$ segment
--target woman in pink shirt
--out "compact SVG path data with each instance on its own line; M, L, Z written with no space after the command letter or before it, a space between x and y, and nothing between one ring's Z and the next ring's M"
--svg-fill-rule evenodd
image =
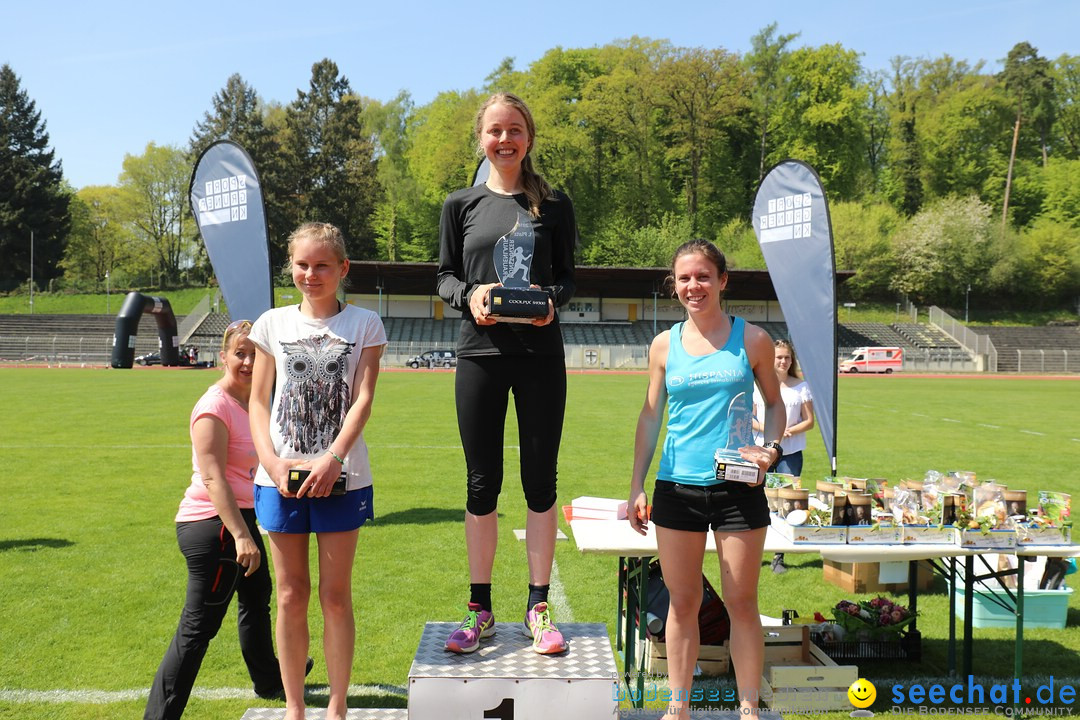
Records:
M238 623L240 647L257 695L267 698L279 696L283 690L278 661L273 649L270 610L272 584L253 508L253 479L258 460L250 432L248 410L256 348L248 337L252 324L244 319L227 326L219 355L225 373L198 401L190 416L193 473L176 518L178 544L189 566L186 599L175 637L166 652L152 684L144 720L181 718L210 640L217 634L234 593L239 597Z

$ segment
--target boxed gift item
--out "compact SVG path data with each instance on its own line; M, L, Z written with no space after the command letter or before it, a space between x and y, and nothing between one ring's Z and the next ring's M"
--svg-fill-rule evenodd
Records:
M571 511L574 519L626 520L628 501L615 499L583 496L573 499L571 506Z
M1015 547L1017 538L1015 530L1007 521L1007 511L1004 495L1006 487L991 481L972 487L970 504L965 496L965 503L956 511L956 526L959 530L959 543L961 547L981 549L1010 549Z
M956 509L963 506L963 495L947 492L949 484L944 482L943 476L935 471L929 471L922 483L918 506L914 502L914 497L908 497L905 515L909 520L904 522L903 539L904 544L958 544L958 532L953 526L956 520Z
M1069 494L1051 491L1038 491L1038 507L1030 509L1026 517L1015 523L1018 546L1046 545L1071 545L1071 521L1070 517L1071 503Z
M846 544L848 528L843 526L808 524L809 512L802 510L792 510L786 519L773 515L772 524L773 529L795 544Z

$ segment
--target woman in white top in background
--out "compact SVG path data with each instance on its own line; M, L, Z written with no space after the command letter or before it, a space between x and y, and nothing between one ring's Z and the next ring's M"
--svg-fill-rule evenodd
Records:
M785 453L773 468L774 472L801 476L803 463L802 452L807 444L806 433L814 427L813 403L809 385L799 374L792 345L788 341L781 339L775 341L775 369L781 388L781 396L787 412L787 428L784 433L782 444ZM756 438L762 433L761 415L763 403L759 392L755 386L753 430Z
M808 383L800 377L792 345L786 340L780 339L775 341L775 370L780 383L781 398L786 409L787 425L782 441L783 455L774 467L773 472L802 476L803 452L807 444L806 433L815 426L812 397ZM763 401L755 385L754 398L754 416L752 424L756 444L761 444ZM783 553L775 553L771 565L774 573L780 574L786 571Z

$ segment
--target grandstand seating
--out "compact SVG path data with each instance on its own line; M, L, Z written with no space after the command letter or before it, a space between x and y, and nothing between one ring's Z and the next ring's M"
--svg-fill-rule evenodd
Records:
M1057 371L1067 369L1073 373L1080 364L1080 327L1038 327L988 326L971 328L976 333L989 336L998 353L998 363L997 368L999 372L1016 372L1025 369L1029 363L1025 361L1025 368L1021 367L1019 362L1022 353L1026 353L1030 357L1038 356L1042 350L1050 357L1051 364L1030 369L1034 370ZM1068 368L1063 364L1068 357Z
M389 342L429 344L453 344L457 339L460 323L458 318L438 320L431 318L404 318L384 317L383 321Z
M20 315L0 315L0 360L48 359L108 362L116 318L110 315ZM1075 371L1080 365L1080 328L1074 327L977 327L975 331L989 336L998 350L998 371ZM861 346L900 346L913 355L931 360L964 351L957 343L934 326L899 323L847 323L838 326L838 345L842 353ZM563 323L562 330L566 345L602 346L607 345L644 346L650 344L655 334L671 327L675 321L638 320L634 322ZM458 317L446 319L383 317L389 342L422 346L451 348L457 341L460 324ZM202 359L207 359L207 353L216 353L229 318L225 314L210 313L183 343L202 348ZM158 350L156 320L145 313L140 320L135 350L137 355ZM758 322L773 339L790 339L787 324L780 322ZM1018 364L1022 354L1024 358L1023 367ZM183 317L177 317L178 324L183 325Z
M89 362L107 362L110 355L116 320L114 315L74 314L26 314L8 315L0 314L0 359L9 360L44 359L70 359ZM158 335L156 321L152 316L144 314L140 319L135 347L136 356L158 350ZM177 323L182 322L183 317L177 317Z
M891 327L914 347L925 350L958 350L962 347L954 340L937 327L929 325L893 323Z
M841 350L848 350L859 347L868 346L897 346L907 349L916 349L915 345L889 325L882 323L857 322L840 325L838 331L838 345Z
M754 324L760 327L766 331L774 341L783 339L784 340L790 342L791 338L786 323L778 322L755 322Z

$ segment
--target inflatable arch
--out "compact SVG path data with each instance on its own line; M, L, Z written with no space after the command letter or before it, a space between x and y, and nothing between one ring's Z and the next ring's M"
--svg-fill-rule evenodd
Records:
M167 299L153 296L147 296L137 292L129 292L116 319L110 365L114 368L132 368L134 363L135 347L139 322L144 312L154 315L157 325L159 340L159 350L163 367L180 365L178 328L175 316Z

